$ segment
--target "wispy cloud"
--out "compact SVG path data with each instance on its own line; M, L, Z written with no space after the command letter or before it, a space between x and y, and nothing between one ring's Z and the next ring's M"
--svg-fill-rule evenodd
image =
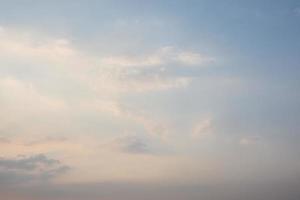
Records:
M156 67L168 65L174 65L195 66L200 66L215 61L215 59L213 58L196 52L190 51L181 50L171 46L167 46L159 49L151 54L147 55L115 56L106 57L101 60L105 65L110 65L122 67Z
M0 42L1 62L8 63L1 69L0 86L2 101L0 118L3 119L1 126L1 131L14 135L17 139L16 143L11 144L6 153L10 155L21 153L46 152L50 147L52 153L67 155L72 164L77 164L86 170L89 164L98 170L101 165L104 169L92 176L92 180L103 178L108 181L113 178L126 180L158 178L172 161L172 166L177 169L177 165L185 163L185 159L170 156L164 159L159 156L161 149L154 148L167 139L172 138L173 124L164 117L157 115L150 110L129 105L123 100L132 95L145 95L157 92L187 89L194 80L190 77L180 74L173 74L168 71L174 66L197 68L214 61L215 59L197 52L174 47L162 46L147 54L125 55L105 55L87 52L75 45L67 38L54 38L48 35L39 34L3 27L0 36ZM131 125L130 130L135 133L139 131L151 139L156 140L156 146L139 135L122 137L114 140L116 152L97 149L105 131L111 129L98 124L101 119L108 119L113 123L125 122ZM62 134L76 134L81 135L93 135L91 139L77 141L64 139L56 136ZM22 175L31 177L38 180L42 176L51 176L46 174L57 174L50 169L41 174L37 174L36 169L25 171ZM202 134L209 129L210 122L204 122L196 129L197 135ZM133 166L125 166L121 171L117 165L112 171L110 162L116 162L122 165L126 160ZM139 168L139 161L132 157L147 157L144 164L145 168ZM90 162L90 156L99 156L103 156L103 160ZM176 175L177 171L166 175L172 177ZM146 170L150 166L155 166L155 170ZM82 164L83 156L87 163ZM37 161L36 165L45 165ZM138 167L138 173L132 174ZM53 166L46 165L45 168L49 168ZM94 121L91 127L89 122ZM104 134L113 134L112 131ZM83 176L84 181L89 179Z
M77 53L70 45L69 41L64 38L56 38L48 37L42 34L27 30L22 30L4 27L2 26L0 29L0 50L2 59L9 58L13 59L17 57L22 60L27 59L27 61L40 62L40 63L46 61L53 64L58 63L64 63L71 60L71 58L75 57Z
M192 137L194 138L201 139L212 135L213 133L213 125L212 120L211 118L207 118L202 120L201 120L196 123L195 124L192 131Z
M0 117L9 123L6 116L13 111L21 114L21 116L11 116L17 119L9 119L19 124L18 120L22 120L22 116L28 120L32 116L48 116L56 112L62 115L69 112L93 106L97 111L127 118L143 125L148 132L155 135L165 135L167 128L158 120L154 120L144 114L139 113L128 108L124 109L117 105L123 104L120 98L130 93L142 93L181 88L187 87L191 81L190 77L168 75L164 73L159 69L150 74L143 71L145 66L157 68L157 65L163 65L178 62L189 65L186 60L189 54L193 55L194 59L201 56L196 53L188 52L177 50L171 47L163 47L156 52L150 55L140 56L130 58L130 63L124 64L110 62L114 55L108 59L100 55L98 56L90 55L76 48L70 43L68 39L56 39L48 36L38 35L29 31L16 30L11 28L2 27L0 35L0 48L2 60L14 60L13 67L20 66L13 70L9 67L5 67L1 69L6 75L0 77L0 88L4 101L1 105L3 111ZM72 84L66 90L74 90L87 93L94 98L88 99L70 94L50 94L41 85L52 88L48 82L57 81L57 76L61 82L72 79ZM20 79L21 74L24 69L24 63L30 62L29 67L35 72L35 76L46 76L47 82L41 84L40 80L28 76L33 76L25 71L25 79ZM158 59L157 63L150 60ZM74 98L71 105L69 100ZM81 87L79 91L77 86Z
M50 136L46 137L37 139L34 139L30 141L25 143L25 145L30 146L38 145L51 144L63 143L69 140L66 137L62 136L63 137L55 136Z
M253 145L258 143L261 139L260 137L256 136L249 136L247 137L241 138L239 142L240 145Z
M42 154L37 155L27 156L20 156L16 158L0 158L0 178L1 176L0 183L3 184L18 184L38 182L43 181L47 181L60 175L65 173L70 169L68 166L61 164L59 160L49 158Z
M24 113L25 110L33 112L52 112L64 110L66 106L65 102L61 99L48 96L50 95L44 95L40 92L38 90L32 82L27 82L19 80L13 77L5 77L0 79L0 87L2 99L2 103L0 106L12 109Z
M54 130L50 127L45 130L39 129L43 127L37 124L31 119L38 117L43 117L44 120L48 120L56 115L62 114L67 112L68 107L66 103L63 99L50 95L41 92L37 89L36 85L31 82L24 81L17 79L13 77L0 77L0 93L1 102L0 107L1 111L0 115L1 123L0 127L2 132L6 134L13 134L13 135L26 132L29 134L36 131L45 133Z
M42 72L41 69L54 73L67 71L70 73L65 78L72 77L76 79L84 85L88 84L91 88L99 91L109 93L114 92L134 92L162 90L184 87L188 84L190 78L182 76L180 77L175 77L164 72L164 67L171 65L198 66L215 61L215 58L209 57L193 51L183 50L169 46L160 48L153 53L141 55L92 55L77 48L66 38L54 38L41 34L33 33L29 31L17 30L10 28L2 27L0 33L0 46L1 58L5 61L11 61L18 56L18 60L14 60L15 63L21 62L27 63L37 71ZM145 68L153 68L157 70L150 74L146 73Z
M70 1L32 1L0 0L0 113L0 200L97 200L101 199L146 200L162 199L173 200L235 200L239 199L272 200L300 200L300 163L298 139L299 99L299 30L300 4L295 1L273 1L270 6L264 1L172 1Z
M145 138L140 137L137 135L126 135L124 136L118 137L113 140L111 144L113 148L115 148L120 151L125 153L136 154L152 154L153 152L150 147Z

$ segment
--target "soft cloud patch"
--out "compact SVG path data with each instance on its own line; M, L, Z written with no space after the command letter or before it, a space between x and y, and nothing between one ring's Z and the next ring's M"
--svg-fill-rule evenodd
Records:
M151 152L150 148L145 139L142 138L137 136L138 135L128 135L120 137L114 139L112 143L112 146L118 150L125 153L136 154L151 154L152 150Z
M123 104L121 99L129 94L138 93L142 95L145 93L184 88L191 84L192 78L184 76L175 76L164 71L159 66L175 64L189 65L200 64L210 59L195 52L180 50L173 47L163 47L147 55L140 55L130 56L126 55L118 56L113 55L109 56L89 54L77 48L66 38L54 38L26 30L19 30L11 28L2 27L0 31L0 57L9 62L0 69L7 75L0 77L1 114L0 119L4 121L0 127L3 131L12 132L19 130L23 132L46 132L55 131L56 127L48 127L47 123L37 124L33 118L37 117L46 121L54 117L67 116L71 113L91 113L95 111L116 116L134 121L138 125L142 125L148 134L164 137L169 131L165 122L153 116L148 116L131 108L121 109L117 105ZM61 128L65 127L62 123Z
M16 55L20 59L33 59L36 61L45 61L49 62L53 64L59 62L66 61L71 58L75 56L77 52L71 47L69 41L64 38L56 38L46 37L42 35L28 31L14 29L10 28L2 27L0 29L0 47L1 57L15 58Z
M193 138L197 138L199 139L204 138L213 134L213 130L212 119L210 118L206 118L208 119L201 120L196 123L195 123L194 127L192 131L192 136Z
M125 105L120 103L117 101L103 101L97 100L99 101L84 102L81 106L84 108L93 109L100 112L105 112L111 114L111 115L124 120L124 119L129 120L139 125L142 125L147 133L153 136L157 136L163 138L167 136L169 132L170 126L167 122L161 119L155 118L151 116L144 110L139 109L139 110Z
M0 116L1 123L0 126L0 130L7 134L16 134L15 131L28 132L36 131L43 132L49 131L54 128L49 127L45 130L38 130L43 126L37 123L35 119L40 119L47 120L54 117L67 112L67 105L64 99L51 96L44 92L42 92L31 82L23 81L10 77L0 78L0 108L1 109Z
M175 65L186 66L201 66L205 64L213 62L215 59L211 57L203 55L199 53L191 51L182 50L168 46L160 48L152 53L147 54L125 55L115 56L117 55L106 56L99 59L99 65L104 66L99 72L101 71L100 78L94 83L98 82L103 84L97 84L96 88L103 91L104 88L98 85L106 85L102 83L105 79L109 84L111 90L116 90L119 92L144 92L166 90L179 88L183 88L189 85L192 79L191 77L183 76L175 76L169 73L167 69ZM107 71L102 69L107 69L111 73L106 73Z
M254 136L250 137L245 137L240 139L239 144L242 145L253 145L258 143L261 139L261 138L257 136Z
M214 62L214 58L195 52L181 49L170 46L159 48L152 53L147 54L125 55L98 55L90 54L75 47L68 38L54 38L26 30L18 30L11 28L2 27L0 31L0 57L5 63L14 63L13 70L9 69L3 70L16 72L21 70L23 71L25 67L31 69L36 73L43 73L48 72L47 76L53 75L52 79L57 77L58 72L60 77L64 74L62 78L77 80L81 84L88 88L106 95L116 94L122 92L143 92L165 90L184 87L188 85L190 81L190 77L180 76L174 76L165 72L165 66L179 65L188 66L200 66L207 63ZM150 68L155 70L151 73L146 72ZM19 75L18 73L13 75Z
M4 78L0 78L0 89L1 93L0 96L2 101L0 106L4 107L5 106L14 110L23 112L27 111L44 112L51 112L60 111L66 108L66 105L64 101L60 99L50 97L46 95L41 94L34 85L30 82L26 82L10 77L6 77Z
M55 38L38 36L24 32L4 28L0 34L0 51L1 62L5 63L1 69L5 75L0 77L1 117L2 122L0 125L1 131L11 134L20 139L19 143L12 147L8 155L15 155L21 153L44 152L45 149L53 148L53 152L57 152L72 155L68 158L75 163L82 163L82 157L86 158L81 167L91 164L90 157L96 151L95 146L89 145L97 142L93 139L92 143L80 141L73 145L71 141L64 144L64 138L26 138L37 133L51 135L60 133L65 134L89 134L98 133L97 140L101 141L105 135L101 132L112 130L97 123L103 119L118 122L130 124L130 130L134 131L143 129L142 134L147 133L150 140L135 135L122 137L114 140L114 145L119 152L109 152L103 158L102 163L95 164L97 170L106 163L106 169L101 172L104 176L121 177L132 178L130 174L119 169L119 165L123 165L126 158L136 165L132 168L127 165L128 171L136 173L140 169L139 176L150 178L157 175L165 166L169 166L169 161L153 156L143 165L152 169L154 159L157 164L157 171L145 172L146 167L139 167L140 161L128 154L152 154L165 138L171 134L173 125L166 119L159 115L140 108L127 106L123 100L129 95L142 95L146 93L187 88L192 81L191 77L180 74L169 73L169 69L175 65L181 67L192 66L196 67L213 61L214 59L192 51L171 47L162 47L149 54L125 55L112 55L90 54L76 47L66 38ZM40 156L23 158L3 159L1 176L6 177L1 180L13 180L8 177L15 177L16 182L37 181L58 176L63 171L67 169L59 163L51 163L47 158ZM206 122L196 129L198 134L208 131ZM111 164L114 159L119 163L112 173ZM23 163L31 169L16 168ZM16 167L8 170L8 163ZM177 166L177 158L169 158L175 160L174 166ZM158 139L152 147L152 140ZM162 153L163 146L157 150Z
M29 141L30 142L25 143L25 145L30 146L40 145L49 144L54 144L63 143L67 141L68 139L65 137L49 136L48 137L42 138L37 139Z
M159 49L151 54L146 55L124 56L113 56L107 57L102 59L102 63L106 65L110 65L124 67L154 67L172 64L187 65L185 66L201 65L207 63L213 62L215 59L211 57L204 55L200 54L196 52L181 50L171 46L167 46Z
M170 132L170 128L167 122L163 121L164 120L155 119L152 117L148 116L146 112L133 110L123 105L115 105L116 112L117 116L129 119L133 121L138 124L142 125L147 133L153 136L156 136L160 138L164 138L167 137L168 133Z
M43 181L47 181L60 175L65 173L70 169L68 166L61 164L59 160L52 159L42 154L37 155L29 156L19 156L16 158L0 158L0 183L5 184L11 184L30 183Z

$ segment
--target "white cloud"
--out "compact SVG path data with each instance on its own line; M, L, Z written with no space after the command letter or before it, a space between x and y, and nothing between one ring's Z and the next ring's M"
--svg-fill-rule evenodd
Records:
M159 49L151 54L146 55L118 56L112 56L104 58L101 60L103 64L124 67L155 67L164 65L175 64L185 65L187 66L200 65L212 62L215 60L214 58L194 52L190 51L180 50L174 47L170 46L166 46Z
M62 144L68 141L69 140L65 137L61 136L46 136L48 137L39 138L35 138L29 141L24 143L24 145L31 146L37 145L41 145Z
M86 120L97 121L100 113L109 117L114 116L113 120L129 122L135 125L134 129L143 129L149 138L161 141L169 136L172 131L170 122L162 117L141 108L129 107L122 99L130 94L141 95L145 93L184 88L188 87L193 79L180 75L175 76L168 73L167 65L199 66L207 62L211 63L212 59L197 53L170 47L163 47L149 54L129 56L125 55L115 56L93 55L75 47L68 38L54 38L21 30L17 31L9 28L1 28L0 33L0 48L1 66L0 71L6 74L0 76L0 118L2 122L0 126L0 131L12 133L17 141L11 144L5 144L7 148L5 153L10 155L25 152L31 153L44 151L50 149L52 153L58 154L62 152L67 156L71 163L76 163L85 172L89 169L89 165L94 166L95 171L99 170L99 166L105 165L104 170L98 174L98 178L104 176L108 181L113 177L119 179L130 180L134 177L141 178L151 178L159 176L169 166L170 162L164 159L151 157L140 167L140 161L117 153L107 152L101 152L97 149L99 140L103 139L102 129L95 125L86 129ZM147 142L139 138L130 137L119 140L119 147L124 151L146 153L150 150ZM61 134L77 134L79 131L87 135L95 133L100 134L90 139L65 141L63 137L54 137ZM89 163L90 155L96 156L103 155L103 160ZM120 164L128 163L127 159L132 165L120 170ZM169 158L176 167L178 162L175 156ZM205 125L202 129L198 127L198 132L205 131ZM119 163L112 169L111 162ZM86 163L82 163L82 157L86 156ZM156 168L153 172L153 162ZM95 181L95 176L90 178ZM76 133L71 132L76 129Z
M188 77L173 77L163 76L159 74L148 76L150 75L139 75L134 77L129 75L124 71L113 73L103 71L99 72L99 76L94 79L90 80L90 87L97 91L102 92L100 93L106 92L111 94L120 93L124 94L129 93L143 93L148 92L168 90L173 89L184 88L188 86L192 79Z
M116 103L108 102L97 102L100 104L96 105L96 106L99 111L107 111L116 116L117 117L131 120L136 123L143 126L145 131L149 134L160 138L166 138L168 134L170 131L170 127L167 122L166 122L162 120L152 118L154 117L149 117L146 112L140 110L138 111L129 108L124 105Z
M67 38L54 38L43 36L26 31L19 31L12 29L3 28L0 32L0 57L4 60L9 60L15 62L19 62L21 68L28 68L28 63L37 71L42 72L41 69L55 73L65 74L66 77L72 77L88 85L93 89L108 93L131 92L143 92L161 90L184 87L189 84L191 78L183 77L175 77L164 75L159 71L151 75L146 75L142 73L141 69L136 69L136 67L154 67L160 65L166 64L172 61L181 62L188 64L197 61L196 54L192 56L194 61L188 61L191 56L187 56L185 52L176 52L173 48L167 47L160 49L152 55L138 56L114 56L90 55L74 47Z
M50 125L47 125L46 121L53 122L53 118L58 119L57 117L61 117L65 113L67 113L69 108L64 99L61 99L56 97L52 97L39 91L32 83L18 80L11 77L7 77L5 78L0 78L0 118L1 122L0 127L0 131L6 134L15 134L26 133L28 134L36 131L40 131L45 133L58 128L58 124L55 128Z
M258 143L260 139L261 138L257 136L254 136L250 137L245 137L240 139L239 144L242 145L253 145Z
M4 105L7 109L11 109L18 112L25 113L29 111L35 111L39 112L42 111L51 112L60 111L66 109L66 104L62 99L52 98L46 95L41 94L35 87L32 83L28 82L24 82L10 77L0 79L1 102L1 106L4 110Z
M55 74L60 72L60 76L71 77L97 91L109 94L123 92L141 92L165 90L186 87L191 81L190 77L168 75L165 70L164 65L171 65L198 66L215 60L212 58L195 52L178 49L174 47L162 47L150 54L136 55L92 55L74 47L68 38L54 38L33 32L2 27L0 33L0 56L3 61L8 60L18 64L23 67L18 68L14 73L29 67L38 72L49 71ZM144 68L155 68L155 71L151 74L144 73Z
M6 28L2 27L0 31L0 46L1 58L5 57L23 59L32 59L36 61L46 61L51 63L60 62L65 62L68 60L73 60L69 58L75 57L77 52L72 48L68 40L64 38L55 38L47 37L28 31L19 30L10 28Z
M108 145L112 147L113 151L115 148L116 150L124 153L135 154L151 154L153 153L150 147L145 138L140 137L137 135L122 135L124 136L117 137L112 140Z
M64 38L54 38L26 30L19 30L11 28L2 27L0 31L0 50L2 61L8 60L13 62L12 65L5 63L0 70L6 73L6 77L0 77L0 88L3 99L0 106L5 108L6 112L2 111L1 118L6 118L9 114L13 120L18 123L15 119L20 117L16 115L11 116L13 112L17 112L31 116L43 115L55 112L65 113L82 109L92 106L100 112L108 113L130 119L143 126L146 131L154 135L165 135L168 131L164 124L143 114L139 114L126 108L126 112L115 105L122 105L121 97L125 96L129 93L143 93L151 91L157 91L174 89L187 87L191 81L190 77L168 75L159 70L155 70L155 72L150 74L144 73L143 68L139 68L140 65L156 68L157 65L179 62L189 64L187 60L192 59L194 64L198 54L194 53L189 57L187 52L177 50L172 47L163 47L152 54L132 57L124 56L120 59L115 56L92 55L74 47L68 39ZM73 97L70 93L59 94L57 98L55 93L50 95L35 79L39 76L46 78L48 87L54 88L51 84L55 84L58 76L61 83L61 87L73 87L65 89L70 90L81 90L87 91L92 98L88 99L80 97ZM77 98L74 104L70 105L69 99ZM27 70L34 72L34 78L32 74L27 74ZM25 80L20 80L19 76L25 77ZM64 82L72 85L65 86ZM74 83L69 83L70 78Z
M213 129L212 120L211 118L208 118L201 120L197 122L194 126L193 130L192 131L192 137L195 138L201 139L211 135L213 134Z

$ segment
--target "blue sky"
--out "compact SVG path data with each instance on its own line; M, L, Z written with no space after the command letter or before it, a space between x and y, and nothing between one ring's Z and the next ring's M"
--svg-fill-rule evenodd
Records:
M191 1L46 1L0 1L0 144L1 148L0 163L0 194L5 198L14 200L41 199L51 200L70 199L120 199L119 193L125 193L122 199L172 199L177 200L212 199L221 200L244 199L246 195L252 199L299 199L300 149L298 143L299 139L300 99L299 91L300 61L300 1ZM9 192L14 187L17 192Z

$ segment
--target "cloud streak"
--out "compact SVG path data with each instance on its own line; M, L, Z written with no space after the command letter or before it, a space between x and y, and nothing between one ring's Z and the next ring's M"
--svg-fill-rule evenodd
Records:
M31 183L44 182L54 178L67 172L70 168L69 166L61 164L59 160L49 158L43 154L37 154L39 155L25 156L20 156L16 158L0 158L0 178L1 176L0 183L3 184L20 184Z
M204 138L213 134L213 125L212 120L211 118L207 118L199 121L194 125L192 132L192 137L198 139Z
M125 135L127 136L118 137L113 140L111 145L121 152L132 154L151 154L155 152L153 151L152 151L149 145L150 144L147 144L146 140L136 135Z
M149 55L139 56L140 55L134 56L112 56L105 58L101 60L103 64L108 65L123 67L158 67L167 65L171 65L196 66L200 66L208 63L216 61L214 58L203 55L196 52L180 50L174 47L170 46L166 46L159 49L153 53Z

